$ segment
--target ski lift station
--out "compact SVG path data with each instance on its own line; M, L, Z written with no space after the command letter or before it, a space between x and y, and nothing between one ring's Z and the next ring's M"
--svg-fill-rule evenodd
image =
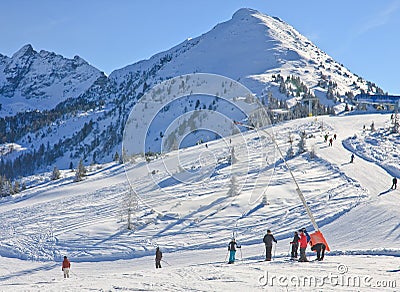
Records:
M397 114L400 106L400 96L388 95L375 95L363 94L359 94L355 96L354 100L358 105L360 109L366 109L366 105L372 105L381 106L385 108L385 106L387 110L394 110Z

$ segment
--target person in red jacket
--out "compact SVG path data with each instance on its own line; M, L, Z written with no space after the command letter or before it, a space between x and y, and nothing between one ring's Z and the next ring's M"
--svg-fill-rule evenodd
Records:
M71 266L70 262L67 257L68 256L64 256L64 259L62 265L62 270L64 273L64 278L69 278L69 274L70 266Z
M307 237L303 229L301 229L300 231L299 229L300 241L299 239L300 249L300 255L299 262L308 262L308 260L305 253L307 246L308 242L307 241Z

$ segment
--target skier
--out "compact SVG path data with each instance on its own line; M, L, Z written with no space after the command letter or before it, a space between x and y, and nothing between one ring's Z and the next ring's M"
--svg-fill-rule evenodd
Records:
M272 242L278 243L277 242L277 241L272 234L271 230L268 229L267 232L268 233L264 236L263 241L265 243L266 253L266 261L271 261L272 255Z
M335 141L337 138L337 134L335 133L333 137Z
M355 159L354 153L352 153L350 161L350 163L353 163L354 161L354 157Z
M325 253L326 247L324 243L317 243L313 245L312 244L311 242L310 242L312 246L311 249L312 251L316 251L317 255L317 259L315 260L322 261L324 259L324 255Z
M307 246L307 237L305 233L306 231L304 228L299 230L300 234L300 241L299 239L300 247L300 257L299 262L308 262L308 260L305 253Z
M161 268L162 253L159 248L158 246L156 249L156 255L155 259L156 265L156 269L159 268Z
M393 177L392 183L393 181L391 189L396 189L397 187L397 178L395 177Z
M228 250L230 253L229 260L228 264L233 264L235 261L236 247L239 248L241 248L241 246L237 244L235 238L233 238L229 244L228 246Z
M324 141L327 142L328 140L328 134L325 134L324 137Z
M64 259L62 263L62 270L64 274L64 278L69 278L69 274L70 266L71 266L70 262L67 257L68 256L64 256Z
M294 232L294 237L292 241L291 243L290 241L291 247L291 259L296 259L298 255L299 240L300 240L299 236L297 231Z
M333 144L333 139L331 137L329 140L329 146L332 146Z

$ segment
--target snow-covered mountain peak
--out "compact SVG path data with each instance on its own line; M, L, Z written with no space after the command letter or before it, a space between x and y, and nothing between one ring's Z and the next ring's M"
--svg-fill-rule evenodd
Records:
M31 45L32 44L27 44L23 46L23 47L13 54L12 58L14 59L18 59L26 56L30 56L35 54L36 52Z
M356 75L322 51L294 28L279 18L266 15L252 9L244 8L237 11L231 19L217 25L209 31L195 38L188 39L168 50L113 72L108 77L78 56L69 59L55 53L42 50L38 54L30 45L26 45L11 57L0 57L0 117L11 116L15 126L3 131L0 138L7 143L16 143L33 152L35 146L59 143L52 151L53 155L47 164L58 163L65 168L70 162L77 163L82 156L85 163L109 161L116 151L120 151L123 131L127 117L132 108L149 89L163 81L178 76L195 73L205 73L218 74L235 80L246 86L271 109L282 109L293 118L308 116L308 102L303 101L309 97L319 99L319 104L314 102L313 115L320 115L345 110L345 104L354 105L352 98L358 93L382 93L376 85ZM170 109L166 116L174 117L193 110L219 107L204 100L197 102L193 106L183 101ZM154 138L150 143L156 143L163 135L165 129L158 125L153 130ZM28 117L22 124L16 115L17 111ZM33 131L30 125L40 119L37 128ZM278 122L288 116L274 117L274 122ZM42 165L43 157L37 156L37 165ZM15 167L10 164L9 169L15 174ZM40 111L39 117L31 112ZM221 92L216 92L216 96L221 96ZM42 110L52 110L48 113Z
M217 25L211 30L198 37L185 41L169 50L155 55L148 60L142 61L113 72L109 77L117 83L131 84L132 79L144 74L157 76L155 81L146 81L148 86L154 85L161 80L175 76L197 72L218 74L238 80L248 87L255 93L259 95L263 92L270 91L279 99L286 99L291 96L285 93L281 94L276 90L280 83L273 79L273 75L279 74L285 78L289 76L299 77L311 92L316 94L324 104L332 106L347 92L359 93L362 89L366 92L375 90L372 85L355 75L342 65L335 61L290 25L278 18L269 16L248 8L244 8L237 11L230 20ZM326 101L329 83L331 87L330 98L335 95L336 101ZM297 90L293 86L287 90Z
M251 8L241 8L234 13L232 17L232 20L241 21L246 20L250 20L254 18L254 15L258 14L262 14L260 12Z
M39 53L33 49L31 45L27 44L19 50L10 58L6 57L0 58L0 97L4 97L1 101L0 116L11 116L18 112L30 110L36 110L51 109L61 102L69 98L76 98L87 90L96 80L105 75L97 69L90 65L80 57L76 56L71 60L55 53L42 50ZM44 102L38 102L39 99Z

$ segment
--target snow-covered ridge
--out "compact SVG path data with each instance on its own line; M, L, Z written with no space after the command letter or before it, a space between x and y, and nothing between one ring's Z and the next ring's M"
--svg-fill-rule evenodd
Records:
M2 56L0 63L0 93L2 106L0 110L0 117L14 114L30 110L48 110L53 108L58 104L68 98L72 98L77 97L86 91L100 77L105 75L102 72L90 65L80 57L76 56L72 59L68 59L54 53L42 50L38 53L29 44L24 46L11 57Z

